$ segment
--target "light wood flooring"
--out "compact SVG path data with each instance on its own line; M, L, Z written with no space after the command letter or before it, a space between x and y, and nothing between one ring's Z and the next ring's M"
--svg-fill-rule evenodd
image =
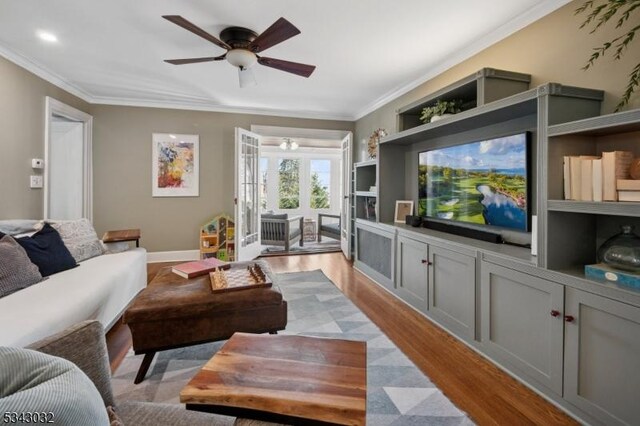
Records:
M351 263L344 259L341 252L299 256L286 256L266 258L275 272L279 273L320 269L342 290L344 294L366 314L443 392L451 401L464 411L479 425L577 425L578 423L558 409L424 317L395 298L352 267ZM129 348L131 338L126 326L117 325L107 335L112 371L116 369ZM171 264L149 264L148 275L149 281L160 268Z

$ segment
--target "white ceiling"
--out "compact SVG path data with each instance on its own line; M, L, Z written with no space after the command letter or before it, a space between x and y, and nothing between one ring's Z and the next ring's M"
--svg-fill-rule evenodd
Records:
M169 107L353 120L567 3L570 0L347 0L73 0L5 0L0 2L0 54L92 103ZM317 69L309 79L257 65L254 70L258 83L256 87L239 89L237 71L225 61L177 66L166 64L161 60L224 54L222 49L161 18L165 14L181 15L215 36L227 26L244 26L260 33L282 15L301 30L300 34L264 52L264 56L317 65ZM49 31L58 37L58 43L49 44L36 37L37 30Z

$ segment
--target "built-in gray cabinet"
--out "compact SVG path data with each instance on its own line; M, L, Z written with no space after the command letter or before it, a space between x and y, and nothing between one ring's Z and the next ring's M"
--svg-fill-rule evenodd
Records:
M482 262L481 293L481 330L483 349L493 358L508 367L549 389L558 395L562 395L564 287L557 283L487 262Z
M476 267L475 258L472 253L464 254L465 250L461 249L454 251L435 245L429 245L429 260L428 264L429 274L428 286L429 290L429 313L452 332L467 340L475 339Z
M568 287L566 291L565 314L565 340L564 399L608 425L639 424L640 418L640 308L615 301L576 289Z
M428 275L429 253L428 244L401 236L397 237L397 247L396 260L397 264L396 273L396 292L399 297L423 313L427 313L428 307L427 299L428 297Z

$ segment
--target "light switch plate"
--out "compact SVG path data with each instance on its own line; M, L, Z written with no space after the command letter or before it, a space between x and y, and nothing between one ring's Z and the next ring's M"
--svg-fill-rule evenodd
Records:
M39 175L31 175L30 178L30 187L33 188L43 188L43 176Z

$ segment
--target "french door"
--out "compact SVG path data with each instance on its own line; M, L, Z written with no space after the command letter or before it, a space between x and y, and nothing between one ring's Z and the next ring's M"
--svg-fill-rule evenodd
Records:
M342 141L342 195L341 210L340 231L341 249L347 259L351 259L351 188L352 152L351 148L352 142L352 135L350 132Z
M235 210L236 228L235 241L236 242L236 261L251 260L259 256L261 251L261 239L259 185L259 166L261 139L259 135L240 128L235 128L235 163L236 167L235 184Z

